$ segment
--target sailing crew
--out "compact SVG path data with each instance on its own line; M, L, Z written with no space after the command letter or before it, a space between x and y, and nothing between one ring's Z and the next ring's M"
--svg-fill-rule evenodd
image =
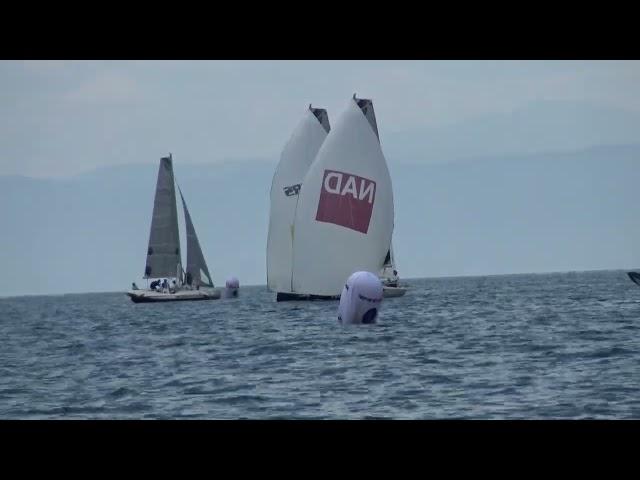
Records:
M397 270L394 269L393 272L393 276L389 282L387 284L388 286L393 287L397 287L399 279Z
M156 289L160 284L161 283L159 279L158 280L152 281L150 285L151 290L156 290Z

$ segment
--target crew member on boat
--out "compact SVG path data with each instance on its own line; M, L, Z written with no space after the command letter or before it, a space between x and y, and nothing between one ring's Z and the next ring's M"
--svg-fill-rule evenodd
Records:
M393 272L393 277L385 284L388 286L393 287L397 287L399 279L397 270L394 269Z

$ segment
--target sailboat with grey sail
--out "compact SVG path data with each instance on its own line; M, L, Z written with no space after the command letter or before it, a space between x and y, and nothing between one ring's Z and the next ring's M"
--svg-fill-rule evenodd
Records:
M184 270L181 256L175 183L171 153L168 157L161 158L158 173L144 275L145 280L154 279L147 289L139 289L133 283L133 288L126 293L134 303L206 300L220 299L220 291L215 288L195 230L194 225L182 192L178 186L183 208L186 228L187 251L186 268Z

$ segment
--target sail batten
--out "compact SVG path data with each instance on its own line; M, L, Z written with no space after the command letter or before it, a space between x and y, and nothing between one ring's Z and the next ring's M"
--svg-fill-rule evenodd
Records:
M180 244L172 159L171 155L161 158L158 173L151 226L145 267L144 278L175 277L180 263Z

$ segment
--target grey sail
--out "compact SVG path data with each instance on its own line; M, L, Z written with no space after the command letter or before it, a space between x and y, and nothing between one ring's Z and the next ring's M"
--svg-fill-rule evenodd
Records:
M187 250L187 262L185 274L185 282L190 285L214 287L206 262L204 258L194 226L181 190L179 189L182 201L186 226Z
M391 249L392 248L390 248L387 253L384 261L383 266L384 267L392 266Z
M151 227L146 262L144 278L176 277L180 263L180 246L176 200L172 160L171 156L161 158L158 174Z
M357 98L355 92L352 99L354 99L371 126L379 142L379 135L375 113L372 101L369 99L363 99Z
M330 131L330 126L328 116L326 109L318 108L313 108L310 103L309 108L314 115L327 133Z

